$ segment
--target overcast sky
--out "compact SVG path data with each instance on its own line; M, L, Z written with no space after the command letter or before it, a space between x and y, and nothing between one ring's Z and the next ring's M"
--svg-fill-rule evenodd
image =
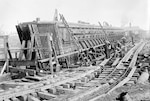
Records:
M105 21L113 25L114 26L118 26L119 28L122 24L123 25L127 26L129 22L131 22L133 26L138 26L144 29L148 29L148 4L148 0L0 0L0 29L6 32L11 32L16 31L15 26L18 23L27 21L31 21L35 20L36 17L38 17L42 20L47 21L53 20L54 13L55 9L57 9L59 13L63 14L67 21L72 22L76 22L79 20L85 21L94 24L99 24L96 22L100 21L101 22Z

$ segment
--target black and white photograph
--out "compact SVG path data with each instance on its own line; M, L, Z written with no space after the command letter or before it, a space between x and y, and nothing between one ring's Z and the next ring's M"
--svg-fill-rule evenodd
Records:
M150 12L150 0L0 0L0 101L150 101Z

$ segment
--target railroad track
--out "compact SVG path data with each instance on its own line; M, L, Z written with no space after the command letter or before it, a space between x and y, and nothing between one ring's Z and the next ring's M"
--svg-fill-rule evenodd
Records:
M17 80L2 82L0 85L0 101L86 101L91 100L89 101L94 101L98 99L102 96L106 95L116 88L116 86L128 76L127 74L130 74L130 71L134 71L129 67L134 66L133 60L134 62L136 57L136 56L141 49L145 45L142 43L139 44L134 47L128 52L124 58L113 58L107 59L102 62L97 66L84 67L60 72L54 76L50 75L42 77L38 76L36 81L29 77L30 79L25 78Z
M131 51L127 53L130 53L126 55L121 61L116 68L120 68L118 67L121 66L123 60L124 62L124 59L126 64L127 63L129 63L125 65L126 67L126 69L124 73L116 80L115 79L115 83L113 83L113 84L109 86L109 88L105 93L100 95L101 96L93 97L95 98L88 100L91 101L106 101L105 99L106 97L107 101L111 101L113 100L109 98L113 98L113 97L112 91L115 90L115 89L120 87L124 85L124 84L128 84L133 83L136 79L137 81L137 78L139 75L137 72L136 66L135 65L137 60L138 54L142 49L145 45L145 43L141 44L136 46L138 47L136 51L134 51L134 55L133 53L130 58L132 59L129 59L128 55L130 55L132 50L129 50ZM112 96L112 97L108 97L108 96ZM129 60L130 61L127 61L125 60Z

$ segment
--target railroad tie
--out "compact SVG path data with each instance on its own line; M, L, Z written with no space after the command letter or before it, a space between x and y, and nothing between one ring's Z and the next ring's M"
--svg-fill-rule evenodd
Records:
M81 82L83 82L87 83L89 81L87 77L83 77L82 79L81 77Z
M38 98L34 97L34 96L28 95L28 100L27 101L41 101ZM25 100L26 101L26 100Z
M68 83L60 85L64 88L70 88L70 84L66 84Z
M20 101L18 98L14 97L10 99L13 101Z
M56 94L56 88L50 88L49 87L48 92L52 94Z
M45 91L46 92L38 92L38 96L41 98L45 99L49 100L47 99L57 98L57 96L53 94L51 94Z

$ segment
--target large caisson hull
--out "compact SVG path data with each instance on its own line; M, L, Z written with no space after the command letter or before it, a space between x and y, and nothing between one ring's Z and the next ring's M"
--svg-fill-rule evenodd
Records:
M111 42L111 44L115 42L120 40L124 35L124 30L119 28L113 27L105 27L103 28L99 26L87 24L73 23L68 23L68 27L67 29L66 26L63 22L53 21L55 22L28 22L17 25L17 29L18 33L21 43L25 42L25 48L30 48L31 44L33 44L33 46L38 46L36 47L44 48L48 47L47 36L44 37L45 33L49 34L47 35L51 37L52 37L54 48L53 50L52 48L52 56L56 55L58 58L59 63L65 67L71 67L76 64L85 65L96 64L95 60L99 60L105 58L106 56L105 48L106 40ZM39 49L37 54L39 54L38 59L45 59L49 58L49 50L47 49ZM24 53L27 59L30 57L33 57L30 59L35 59L35 54L31 54L29 53L31 53L29 50L25 50ZM35 38L33 43L33 36L41 36L36 38ZM67 31L69 27L69 29L71 32ZM28 56L30 55L28 54L32 55L33 56Z

